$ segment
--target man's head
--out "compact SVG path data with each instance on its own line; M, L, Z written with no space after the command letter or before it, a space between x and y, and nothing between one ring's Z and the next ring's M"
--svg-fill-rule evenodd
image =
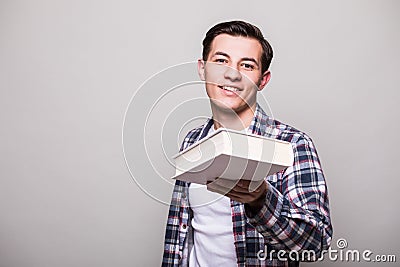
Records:
M257 96L257 92L263 89L269 81L270 77L270 71L268 70L272 57L272 48L264 38L260 30L256 27L248 23L240 21L233 21L218 24L211 28L207 33L203 43L203 58L198 60L198 69L200 78L206 82L206 90L207 94L210 99L214 116L218 112L235 114L248 119L252 117L256 106Z
M230 21L226 22L223 22L216 25L209 29L203 41L203 48L202 57L204 61L207 61L210 51L212 43L216 36L223 34L227 34L233 36L238 36L250 38L255 39L260 43L263 51L261 58L261 69L263 73L268 70L272 60L273 56L273 51L271 46L265 38L259 28L249 23L242 21Z

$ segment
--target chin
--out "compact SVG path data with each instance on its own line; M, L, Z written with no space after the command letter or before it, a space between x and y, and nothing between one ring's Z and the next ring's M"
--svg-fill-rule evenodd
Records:
M242 106L235 103L231 103L218 100L212 100L212 104L215 109L219 111L224 112L230 113L235 112L237 113L238 111L246 109L247 106Z

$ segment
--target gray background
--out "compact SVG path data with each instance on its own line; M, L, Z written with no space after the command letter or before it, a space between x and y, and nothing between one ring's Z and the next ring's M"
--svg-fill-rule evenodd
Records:
M158 2L145 0L138 4L133 1L4 1L0 1L0 118L1 128L0 150L0 266L156 266L160 265L167 206L150 197L133 181L126 166L122 146L122 126L125 112L132 96L146 79L163 69L176 64L196 60L201 54L201 41L207 29L219 21L230 19L245 19L259 26L273 45L276 54L272 67L272 80L264 92L275 117L310 134L317 146L329 186L334 234L333 248L338 238L345 238L352 249L370 249L376 254L396 254L398 259L400 242L398 204L398 144L399 98L400 26L398 12L400 5L398 1L298 1L245 3L241 1ZM360 266L366 263L323 262L311 266ZM149 161L139 150L136 155L137 165L129 167L139 169ZM172 187L167 185L164 190L168 196Z

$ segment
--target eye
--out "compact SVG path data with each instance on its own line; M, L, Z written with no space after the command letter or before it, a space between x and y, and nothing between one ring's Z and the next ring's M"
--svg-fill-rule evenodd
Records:
M243 68L246 70L254 70L255 68L256 67L252 64L248 63L242 63L241 66Z
M227 63L228 61L226 59L222 58L216 58L214 61L214 62L219 63Z

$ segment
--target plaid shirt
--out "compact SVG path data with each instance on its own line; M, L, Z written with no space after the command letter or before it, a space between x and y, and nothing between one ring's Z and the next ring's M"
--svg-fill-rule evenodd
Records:
M245 204L231 200L231 207L235 245L238 266L287 266L288 262L275 259L269 260L269 253L273 250L297 251L312 250L319 256L322 250L327 250L331 242L332 232L326 183L316 150L310 137L294 128L274 120L266 115L258 104L250 128L251 133L290 142L294 152L294 161L293 165L282 171L266 177L268 189L264 205L257 214L251 214ZM189 183L181 181L176 181L172 197L166 228L162 266L188 266L188 256L193 245L193 230L190 225L192 214L188 201ZM204 125L189 132L185 138L180 150L183 150L206 136L208 131L213 124L213 120L209 119ZM267 260L258 259L257 253L267 248Z

